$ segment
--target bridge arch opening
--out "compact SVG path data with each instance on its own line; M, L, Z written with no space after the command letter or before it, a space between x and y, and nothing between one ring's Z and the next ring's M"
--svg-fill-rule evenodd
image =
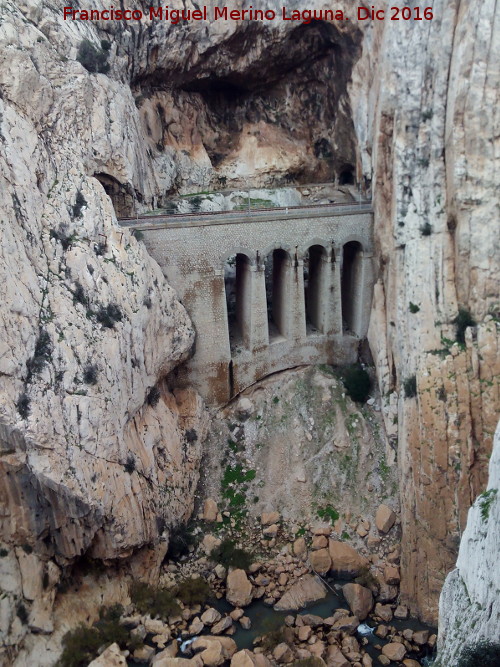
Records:
M289 308L290 292L289 283L291 262L289 254L284 250L280 248L273 251L267 255L265 263L265 277L267 304L269 338L269 342L273 342L288 337Z
M320 245L312 245L307 251L304 256L304 286L305 306L306 328L307 335L326 332L326 295L325 291L326 287L327 253L324 247Z
M343 245L341 285L343 332L360 336L361 318L362 295L363 275L363 249L361 244L356 241L351 241Z
M251 261L249 257L242 253L237 253L226 260L224 268L224 278L230 347L233 352L239 347L250 348L251 297L250 277Z

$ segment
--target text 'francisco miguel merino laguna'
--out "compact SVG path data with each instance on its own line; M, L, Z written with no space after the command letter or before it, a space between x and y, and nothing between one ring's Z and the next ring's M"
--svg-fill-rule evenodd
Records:
M278 19L285 21L299 21L307 24L315 20L328 21L345 21L349 20L342 10L328 9L305 9L301 10L282 7L280 15L272 9L262 10L251 7L247 9L232 9L224 6L209 8L205 6L195 10L173 9L167 7L150 7L148 11L144 11L137 9L115 9L113 5L108 9L103 10L91 9L74 9L71 5L63 8L64 20L99 21L133 21L154 20L167 21L174 25L186 21L232 20L237 21L272 21ZM418 7L411 8L407 7L390 7L390 20L431 20L433 16L431 7L422 8ZM358 21L372 20L385 20L386 16L385 10L365 7L358 7L356 17Z

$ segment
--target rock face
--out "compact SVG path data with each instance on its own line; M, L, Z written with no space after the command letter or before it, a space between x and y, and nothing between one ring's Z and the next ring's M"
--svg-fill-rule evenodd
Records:
M500 261L499 240L491 225L500 216L496 194L498 119L496 115L500 92L498 62L500 38L499 5L475 0L466 4L440 0L433 4L434 20L404 23L395 31L389 21L373 22L363 40L363 53L355 66L350 90L362 171L372 185L379 279L375 288L369 336L370 347L376 366L387 432L397 447L402 493L401 521L404 538L401 564L403 601L425 619L436 623L438 596L446 573L452 568L470 504L486 484L487 462L499 409L498 378L500 371L499 328L491 316L498 312ZM470 312L478 327L467 328L453 323L460 309Z
M498 643L498 625L500 617L500 600L498 594L500 587L500 570L498 566L498 556L500 549L500 424L496 431L494 447L489 468L489 478L487 490L477 498L473 506L469 511L466 528L462 537L456 568L448 575L440 597L439 612L438 657L436 664L442 667L453 664L458 664L460 655L464 648L486 640Z

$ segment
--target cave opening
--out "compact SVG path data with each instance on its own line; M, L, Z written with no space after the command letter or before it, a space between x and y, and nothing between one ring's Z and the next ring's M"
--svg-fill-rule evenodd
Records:
M251 260L244 254L238 253L227 259L224 268L224 279L226 300L228 331L231 351L242 345L248 350L250 346L251 298Z
M124 185L111 175L100 172L93 175L102 185L106 193L111 199L114 209L117 218L122 218L133 217L136 213L136 198L140 201L141 198L135 194L130 186Z
M290 256L285 250L278 248L267 255L265 263L265 278L267 305L269 338L269 343L288 338L288 319L290 291L289 287L291 262Z
M361 244L356 241L350 241L343 246L342 268L341 281L341 292L343 331L344 333L358 335L360 328L360 313L362 293L362 266L363 250Z
M308 250L304 257L304 285L306 328L307 336L318 332L325 333L326 327L325 321L326 317L325 306L325 294L327 259L327 253L324 247L320 245L313 245Z

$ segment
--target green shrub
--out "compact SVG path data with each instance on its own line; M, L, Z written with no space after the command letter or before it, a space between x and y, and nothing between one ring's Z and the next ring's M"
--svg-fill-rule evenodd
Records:
M22 392L19 396L16 403L16 408L22 419L27 419L30 413L30 404L31 400L26 392Z
M479 497L480 514L483 521L487 521L489 517L489 513L491 506L495 499L497 495L498 491L497 489L489 489L481 494Z
M153 386L148 393L147 397L147 401L148 405L154 407L158 404L160 397L161 396L160 391L157 386Z
M52 351L52 343L49 335L46 331L41 330L35 345L34 355L27 363L27 382L31 382L32 376L41 372L47 362L51 359Z
M62 640L63 652L58 662L58 667L86 667L90 661L96 657L100 648L108 646L116 642L122 650L126 649L132 651L141 646L143 642L135 637L131 637L126 627L119 622L123 613L123 608L119 603L108 608L102 607L99 612L99 620L91 627L87 627L82 624L73 630L65 634Z
M186 525L182 524L172 530L170 536L168 550L169 556L178 558L189 553L190 547L195 545L195 539Z
M98 322L102 324L103 327L108 328L114 328L115 323L122 320L122 314L120 308L115 304L108 304L108 306L102 306L96 314L96 318Z
M88 299L85 293L84 288L79 281L75 281L75 289L73 293L73 303L80 303L81 305L88 306Z
M131 586L130 591L130 595L132 602L140 614L148 614L153 618L158 616L164 620L171 616L178 614L180 612L180 608L171 591L165 588L154 588L146 583L138 582L134 582Z
M58 667L86 667L97 655L98 650L102 644L99 631L95 628L91 627L87 627L82 624L73 630L66 633L62 639L63 652L57 663Z
M430 236L432 233L432 228L431 223L427 222L419 228L422 236Z
M210 586L206 580L200 577L201 578L188 578L183 580L175 587L174 592L175 597L188 606L199 605L204 605L209 598L212 592Z
M456 330L456 341L464 345L465 341L465 333L467 328L470 327L477 326L475 321L468 310L461 308L459 308L458 314L454 320L453 319L453 324L455 324Z
M226 568L231 567L247 570L253 561L253 555L249 552L241 548L237 548L233 540L226 538L220 544L211 551L209 556L211 560L221 564Z
M355 402L364 403L368 397L371 385L371 381L368 374L360 365L356 365L349 368L345 371L343 380L346 391L350 398Z
M77 60L91 73L107 73L110 67L108 63L109 49L105 47L100 49L98 48L88 40L84 38L78 47Z
M484 640L472 646L467 646L461 653L457 667L498 667L500 664L500 643L494 643L488 640Z
M191 444L197 441L198 437L198 435L195 429L187 429L185 433L185 437L187 442Z
M327 507L317 509L317 515L320 519L325 520L330 520L333 524L340 517L339 513L330 505L325 506Z
M135 229L133 229L131 233L132 233L132 237L133 235L137 241L142 241L144 238L144 234L141 230Z
M417 385L416 376L412 375L404 380L403 384L404 388L405 396L408 398L416 397L417 393Z
M75 203L72 208L73 217L76 218L81 217L81 210L87 203L83 195L79 189L77 192Z
M89 365L84 369L83 376L83 380L85 384L93 385L97 384L97 376L98 370L96 365Z
M25 606L21 601L17 606L16 610L16 614L19 619L24 626L28 623L28 617L29 615L27 610Z
M417 305L411 302L409 304L409 309L412 314L414 314L420 311L420 307Z
M134 456L130 453L127 457L126 464L125 462L124 467L125 471L129 474L132 474L136 469L136 464Z

